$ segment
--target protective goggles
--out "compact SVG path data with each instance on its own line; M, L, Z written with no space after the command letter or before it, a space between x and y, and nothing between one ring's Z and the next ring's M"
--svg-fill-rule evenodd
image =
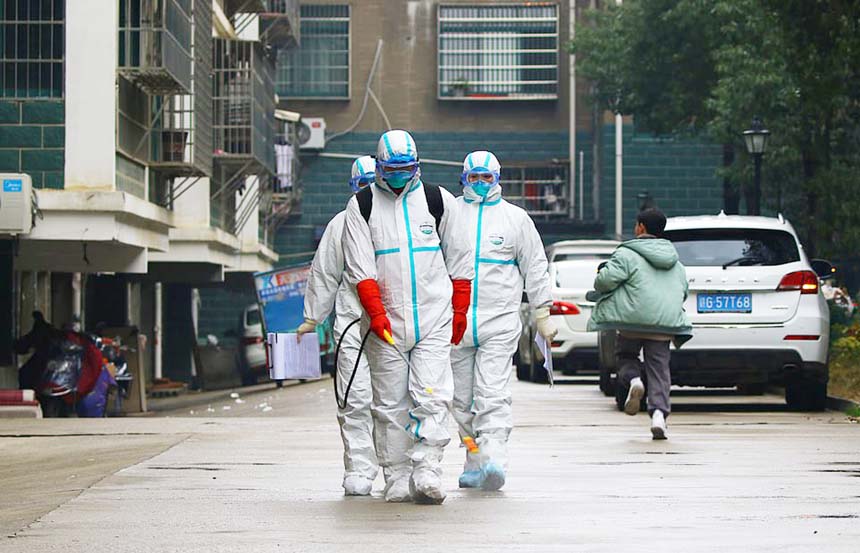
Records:
M498 184L500 177L499 172L493 172L482 169L474 169L472 170L463 172L461 176L461 184L464 186L470 186L480 183L492 185Z
M377 170L383 178L388 178L396 174L408 174L410 179L416 174L419 167L419 161L412 159L414 160L398 161L389 160L385 161L377 161Z
M358 176L350 178L349 184L353 192L357 192L370 184L375 181L375 173L369 172Z

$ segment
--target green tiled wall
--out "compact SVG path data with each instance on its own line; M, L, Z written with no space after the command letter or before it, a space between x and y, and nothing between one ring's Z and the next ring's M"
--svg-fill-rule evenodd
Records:
M65 138L63 101L47 101L26 100L22 101L0 101L0 172L19 172L31 174L34 187L62 189L64 184L64 148Z

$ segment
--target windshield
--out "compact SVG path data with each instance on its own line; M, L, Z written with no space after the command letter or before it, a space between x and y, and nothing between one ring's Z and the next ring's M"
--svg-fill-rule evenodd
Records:
M694 229L666 231L664 236L673 242L677 250L682 264L686 266L775 266L799 261L800 257L796 241L791 233L775 230L751 229Z

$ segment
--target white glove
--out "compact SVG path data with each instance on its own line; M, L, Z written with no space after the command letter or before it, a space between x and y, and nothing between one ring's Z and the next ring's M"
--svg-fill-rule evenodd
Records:
M549 307L543 307L535 310L535 319L538 333L542 336L547 343L551 342L558 332L557 328L550 318Z
M314 320L306 318L296 331L297 341L300 341L303 335L311 332L315 332L317 324Z

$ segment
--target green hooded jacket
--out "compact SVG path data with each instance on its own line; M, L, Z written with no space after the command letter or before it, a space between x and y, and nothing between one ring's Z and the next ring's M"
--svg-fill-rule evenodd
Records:
M673 244L667 240L647 236L623 242L614 252L610 259L599 272L594 283L595 290L600 294L588 324L588 331L615 329L625 331L672 335L690 335L692 329L683 308L688 290L686 273Z

